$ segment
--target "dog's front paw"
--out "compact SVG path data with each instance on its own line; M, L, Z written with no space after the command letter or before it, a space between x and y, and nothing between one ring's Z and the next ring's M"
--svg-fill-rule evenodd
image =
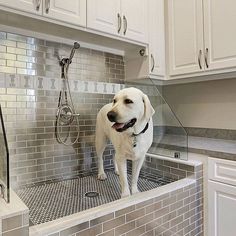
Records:
M115 170L115 174L119 176L119 171L117 170Z
M130 196L130 192L126 192L121 194L121 198L125 198Z
M121 194L121 198L129 197L131 195L129 194L123 193L125 194Z
M140 192L137 187L133 187L131 191L133 195L134 194L139 193Z
M107 175L104 173L100 173L102 174L98 174L98 180L103 180L107 179Z

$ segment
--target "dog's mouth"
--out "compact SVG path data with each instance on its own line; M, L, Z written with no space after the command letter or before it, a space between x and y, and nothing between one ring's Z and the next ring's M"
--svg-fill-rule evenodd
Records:
M138 119L134 118L129 121L125 123L119 123L117 122L113 124L112 128L113 128L118 132L122 132L126 130L131 127L133 127L137 120Z

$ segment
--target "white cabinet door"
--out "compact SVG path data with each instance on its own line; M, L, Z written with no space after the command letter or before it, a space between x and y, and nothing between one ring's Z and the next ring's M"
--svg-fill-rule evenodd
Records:
M123 23L123 30L122 34L127 38L137 41L147 43L148 41L148 1L144 0L121 0L122 17Z
M208 202L209 224L209 236L235 236L236 232L236 225L235 221L236 217L236 187L229 185L216 182L212 181L209 181L208 190Z
M62 0L44 0L44 6L43 15L49 18L50 18L62 21L68 23L76 25L86 26L86 0L72 0L68 1Z
M96 30L114 35L118 35L118 28L121 33L121 31L122 22L121 15L120 0L91 0L87 0L87 27Z
M153 75L164 76L165 74L165 40L164 11L164 1L166 0L149 0L149 47L150 73Z
M42 0L0 0L0 5L14 9L32 13L37 14L42 14Z
M208 70L227 68L236 66L236 31L235 27L236 17L236 4L235 0L224 0L226 1L218 0L204 0L204 19L205 41L205 48L208 49L207 61L209 66Z
M189 73L198 72L204 69L203 58L203 14L202 1L196 0L168 0L168 20L169 54L169 61L170 65L169 69L170 75L177 75Z

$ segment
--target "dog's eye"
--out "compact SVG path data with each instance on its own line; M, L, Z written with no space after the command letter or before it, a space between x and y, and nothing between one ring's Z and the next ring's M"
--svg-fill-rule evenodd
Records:
M116 103L116 99L114 99L113 101L114 105Z
M129 99L126 99L124 100L125 104L129 104L133 103L133 101Z

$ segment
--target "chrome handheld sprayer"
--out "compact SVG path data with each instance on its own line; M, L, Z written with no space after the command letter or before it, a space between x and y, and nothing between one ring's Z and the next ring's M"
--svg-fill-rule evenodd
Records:
M59 95L58 106L56 117L55 133L58 142L68 146L73 145L78 141L79 136L79 132L78 131L74 141L69 141L68 143L68 139L70 135L71 126L74 120L77 122L75 122L77 127L79 126L79 114L75 112L75 110L71 94L70 87L68 79L68 74L69 66L72 62L76 49L80 49L80 44L77 42L75 42L70 54L71 55L67 58L62 58L59 62L60 67L61 65L61 78L63 82L63 85ZM66 137L62 138L61 135L61 130L64 134L65 132L65 128L67 128Z

